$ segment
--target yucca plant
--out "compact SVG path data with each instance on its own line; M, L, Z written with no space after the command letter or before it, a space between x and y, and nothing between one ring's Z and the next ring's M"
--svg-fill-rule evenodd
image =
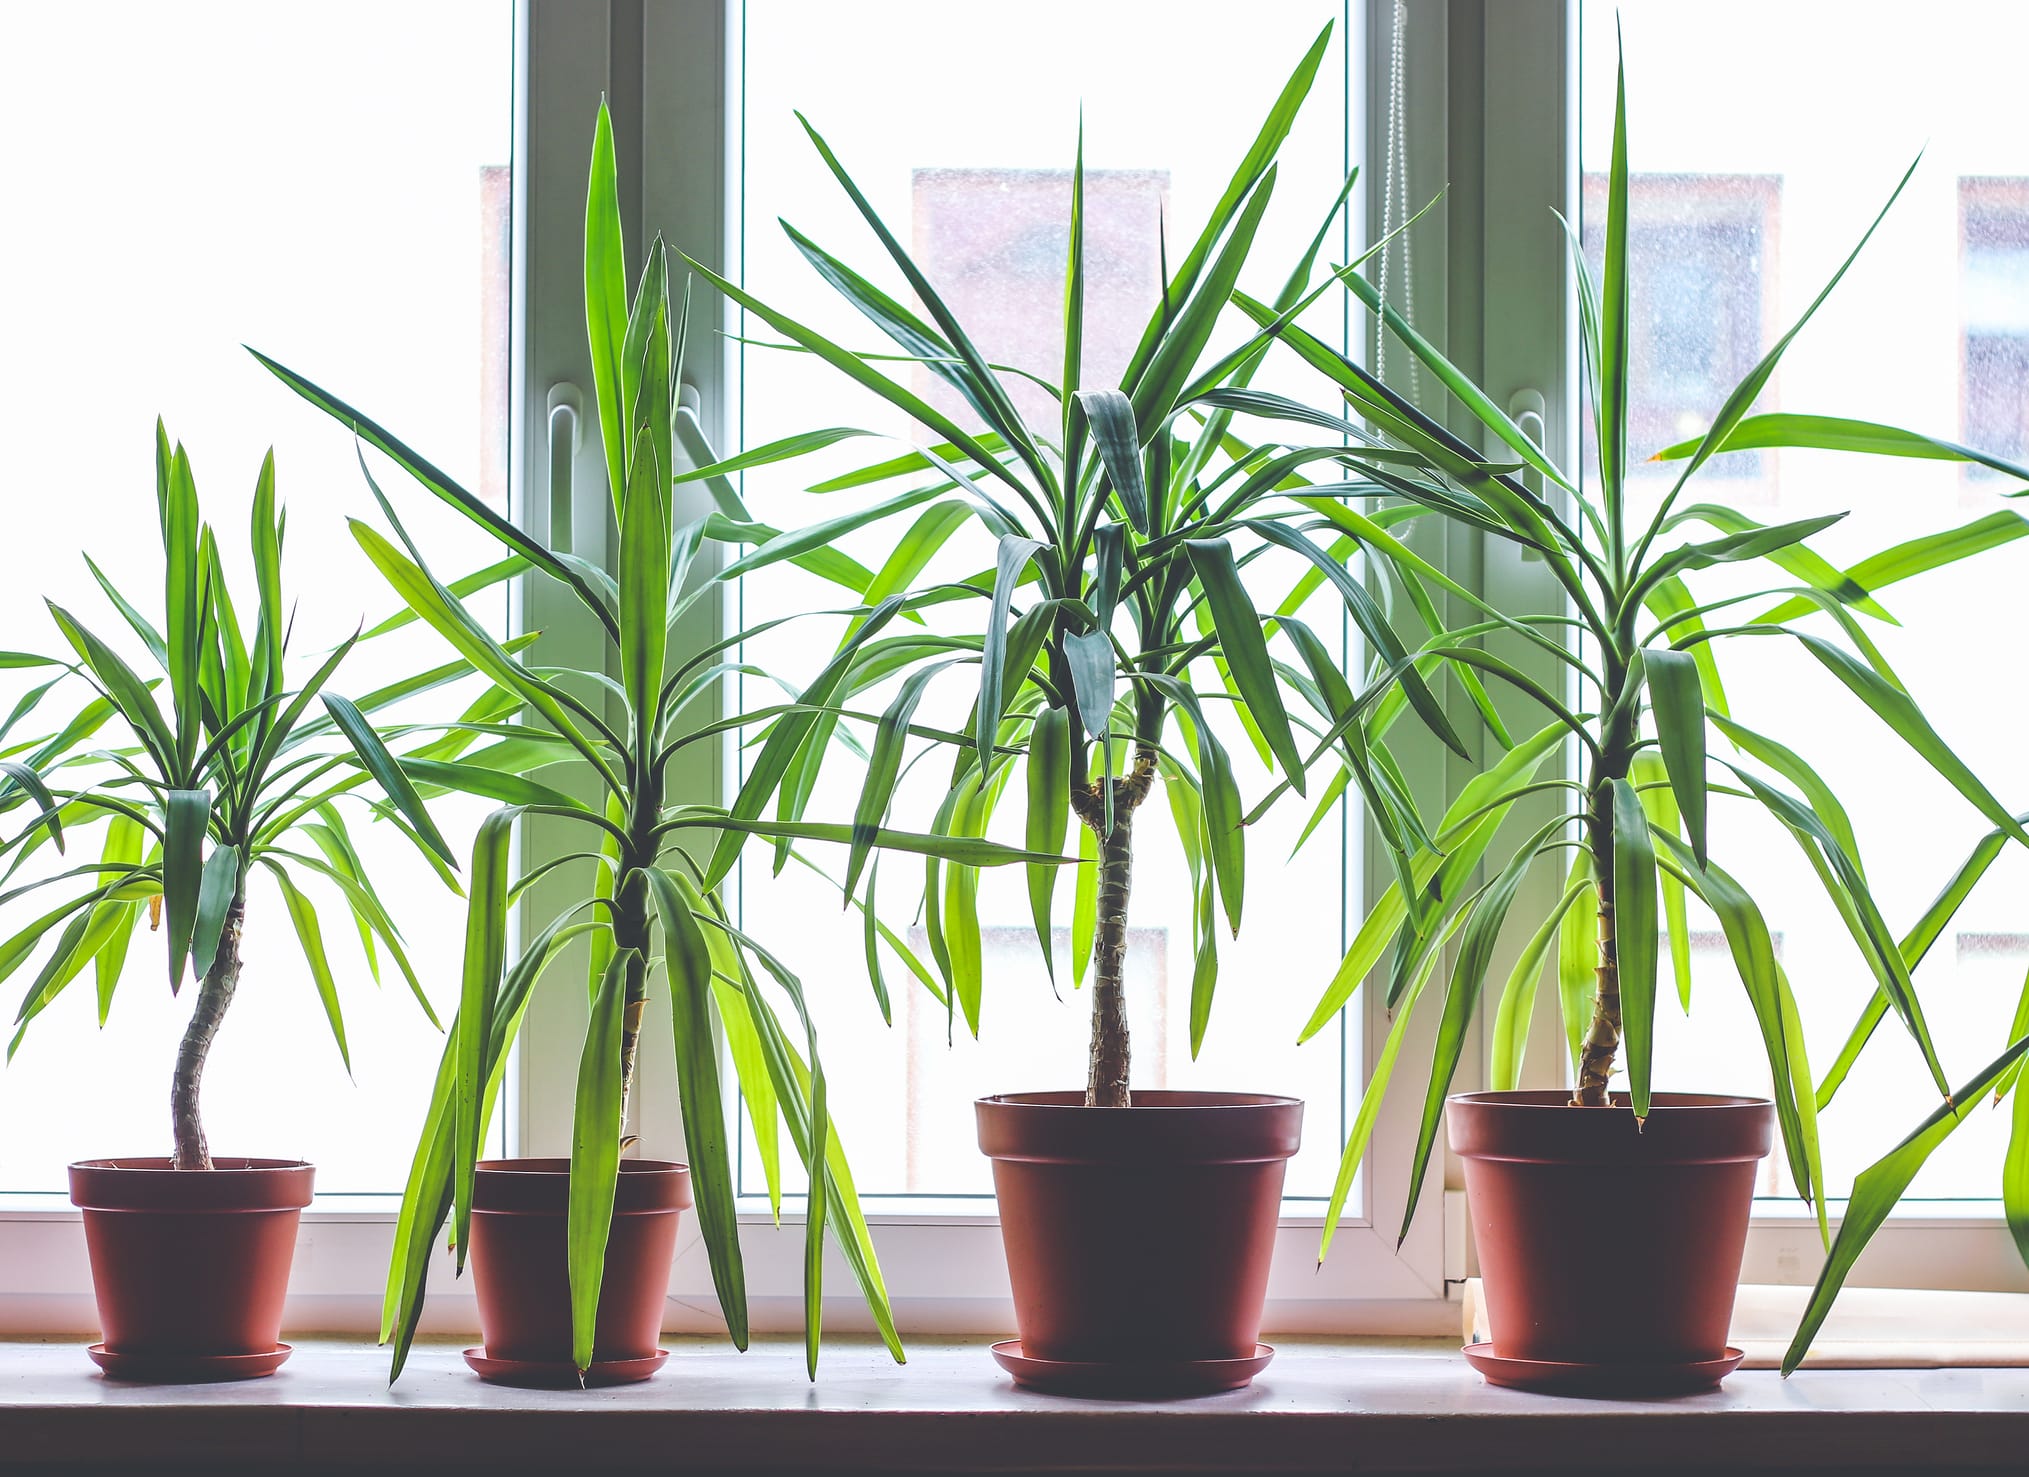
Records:
M461 1000L403 1201L382 1327L400 1374L421 1310L431 1247L448 1217L462 1272L478 1148L531 992L546 966L572 938L590 938L592 1011L580 1063L572 1137L568 1257L576 1364L588 1367L641 1027L658 976L670 999L687 1155L716 1290L734 1343L746 1347L749 1325L717 1041L723 1036L779 1215L781 1125L808 1177L805 1272L807 1360L814 1375L819 1345L823 1234L830 1227L896 1360L903 1358L876 1256L827 1104L826 1079L800 980L735 921L715 889L726 868L693 859L686 840L756 834L787 840L847 843L849 824L766 820L750 809L678 800L667 791L672 763L742 727L774 722L777 736L837 720L839 697L816 687L791 704L708 723L694 715L732 669L740 634L695 651L671 649L669 630L721 590L707 555L715 538L770 538L731 498L725 511L681 523L673 470L682 426L678 390L689 314L673 305L664 243L651 240L636 293L626 291L613 133L603 104L597 120L586 206L585 286L598 416L619 538L614 571L545 547L380 426L291 370L257 355L280 379L505 546L508 559L455 587L467 593L520 570L568 588L605 639L604 666L542 669L515 659L435 574L368 471L367 480L400 545L355 519L354 536L406 605L512 699L526 725L512 731L581 767L591 799L536 779L442 765L434 779L508 802L484 821L473 849ZM529 929L530 942L511 965L504 956L511 904L536 876L574 863L587 869L581 900ZM590 850L553 859L519 881L509 876L509 831L523 814L563 818L583 827ZM1057 859L976 838L878 830L865 843L975 867ZM910 604L898 594L859 609L858 652ZM759 982L765 975L789 998L805 1044L794 1045ZM841 564L812 539L795 552L805 566L837 574Z
M1726 451L1800 447L1977 463L2026 479L2024 468L1969 448L1873 423L1815 415L1749 412L1795 338L1865 246L1909 176L1807 310L1728 396L1704 435L1655 454L1682 467L1651 515L1636 517L1629 485L1631 385L1628 172L1623 73L1607 184L1603 266L1596 274L1571 234L1583 361L1598 458L1595 481L1564 471L1362 278L1342 280L1439 381L1503 460L1496 463L1364 369L1247 298L1235 300L1340 391L1368 434L1417 458L1417 471L1377 476L1407 504L1521 548L1553 575L1569 604L1561 614L1514 616L1447 584L1479 619L1427 642L1414 658L1503 686L1548 723L1519 738L1492 724L1499 750L1429 832L1435 842L1404 856L1412 885L1391 887L1368 915L1303 1034L1322 1029L1375 969L1394 1019L1346 1147L1324 1239L1328 1246L1408 1028L1448 939L1459 940L1441 1002L1411 1181L1411 1214L1500 936L1531 868L1570 857L1565 884L1546 914L1532 918L1494 1015L1491 1085L1513 1089L1545 959L1553 956L1579 1106L1604 1106L1617 1064L1625 1064L1628 1111L1649 1113L1661 936L1667 933L1673 975L1688 1004L1687 894L1716 914L1754 1012L1791 1174L1826 1223L1817 1121L1876 1022L1891 1010L1918 1046L1944 1105L1903 1151L1899 1181L1856 1195L1785 1368L1799 1361L1851 1262L1956 1112L2014 1070L2024 1040L1955 1091L1938 1060L1910 974L1978 874L2008 840L2029 842L2021 824L1941 738L1866 632L1865 620L1889 618L1876 597L1885 586L2021 536L2029 527L2011 511L1900 544L1842 571L1810 545L1840 514L1765 526L1728 506L1684 500L1693 477ZM1730 708L1717 654L1745 639L1783 641L1822 666L1996 827L1916 928L1898 942L1869 888L1845 808L1804 757ZM1714 798L1767 812L1796 840L1878 984L1873 1003L1824 1081L1814 1083L1796 1010L1761 908L1715 857ZM1771 578L1750 592L1701 597L1692 586L1701 570L1759 563ZM1557 812L1507 851L1503 820L1524 800L1557 796ZM1517 651L1555 661L1565 680L1540 681L1515 663ZM1564 777L1560 756L1575 740L1584 776ZM1845 641L1798 623L1820 615Z
M1027 847L1043 854L1063 850L1074 817L1084 858L1072 916L1073 968L1092 979L1087 1106L1131 1105L1124 971L1136 819L1161 780L1193 879L1191 1049L1203 1041L1217 984L1219 920L1237 933L1243 916L1247 819L1233 764L1206 710L1231 704L1290 789L1334 747L1364 792L1377 796L1400 778L1367 762L1363 719L1385 724L1408 703L1451 746L1461 744L1377 602L1346 567L1333 522L1350 490L1376 491L1373 461L1392 466L1400 453L1345 444L1343 423L1248 386L1275 336L1331 286L1309 280L1350 178L1259 329L1223 355L1208 353L1276 188L1276 156L1312 83L1332 32L1324 29L1287 82L1200 233L1175 266L1116 388L1086 385L1083 138L1072 174L1060 373L1053 379L1021 370L1059 409L1049 425L1030 425L1009 393L1013 371L991 364L819 133L804 121L811 142L922 307L915 312L785 221L790 240L824 280L902 350L899 355L853 351L701 266L697 270L793 351L815 355L925 428L935 442L818 485L823 493L915 478L907 491L761 544L726 570L741 574L871 526L891 529L881 588L904 588L959 529L976 520L993 540L994 568L971 581L920 583L915 600L944 607L945 626L871 643L855 628L803 698L844 704L881 684L900 682L872 729L842 889L866 917L869 970L883 999L875 939L901 946L877 919L872 848L909 766L946 751L950 769L931 830L941 835L980 837L997 811L1019 806ZM926 866L923 918L936 973L916 972L977 1034L983 970L975 868L934 856ZM1268 553L1298 556L1334 587L1375 653L1375 670L1356 693L1329 641L1285 608L1264 607L1242 570ZM828 717L772 731L732 807L735 818L799 817L843 726ZM964 734L928 733L914 758L907 754L914 716L932 682L948 673L977 686ZM1254 445L1234 433L1234 418L1281 413L1334 433L1327 446ZM764 445L700 475L781 463L869 431L835 428ZM973 423L946 413L878 367L896 358L922 366L962 399ZM1028 887L1035 932L1050 970L1057 874L1036 864ZM728 876L746 831L722 838L707 880ZM1330 469L1322 485L1302 475L1313 463Z
M0 979L22 967L48 938L55 938L17 1012L9 1059L30 1025L88 966L95 970L101 1024L128 969L129 945L143 915L165 932L168 984L175 993L189 971L200 984L176 1058L171 1095L174 1167L211 1169L199 1098L206 1059L238 988L249 885L257 867L271 873L295 928L338 1050L350 1065L338 989L308 881L337 888L378 979L378 949L385 949L434 1025L436 1018L338 804L356 799L401 830L451 882L452 853L432 822L403 761L421 770L470 746L478 730L445 731L398 763L367 715L467 673L462 662L397 682L350 701L327 686L362 635L346 638L295 688L285 675L292 610L281 583L286 516L278 501L272 451L261 465L251 512L252 600L234 601L213 529L203 521L189 456L157 422L156 484L164 577L164 619L158 627L86 558L93 576L160 674L144 677L77 615L51 601L49 609L74 659L9 658L68 668L23 696L7 723L10 730L72 674L95 691L58 733L8 747L0 811L28 810L27 820L5 843L9 880L47 844L64 851L67 836L98 820L107 825L100 858L9 887L0 905L60 884L81 889L0 945ZM124 733L101 737L115 720Z

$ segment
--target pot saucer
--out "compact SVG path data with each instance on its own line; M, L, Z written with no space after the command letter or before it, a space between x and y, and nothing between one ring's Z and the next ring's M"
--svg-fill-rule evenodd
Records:
M1269 1363L1275 1351L1265 1344L1257 1344L1251 1358L1119 1363L1062 1361L1027 1357L1018 1338L994 1343L990 1350L995 1361L1024 1387L1044 1392L1069 1395L1158 1398L1206 1394L1246 1387Z
M168 1353L126 1353L109 1350L102 1342L88 1346L87 1353L109 1378L151 1383L201 1383L250 1379L273 1374L291 1355L293 1346L283 1343L268 1351L250 1354L211 1355Z
M1491 1342L1466 1345L1462 1354L1489 1384L1537 1392L1579 1395L1667 1395L1712 1390L1741 1364L1745 1354L1730 1346L1720 1359L1666 1364L1587 1364L1510 1358L1497 1355Z
M658 1350L651 1356L629 1359L595 1360L580 1379L579 1372L571 1362L537 1361L490 1357L482 1347L462 1350L464 1360L482 1379L493 1383L534 1388L575 1388L630 1383L646 1380L656 1373L669 1358L668 1350Z

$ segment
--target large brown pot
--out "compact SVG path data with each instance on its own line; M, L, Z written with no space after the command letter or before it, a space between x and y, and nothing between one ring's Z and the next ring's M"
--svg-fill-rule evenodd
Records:
M569 1161L560 1157L482 1161L476 1167L470 1240L470 1258L486 1359L473 1364L490 1378L543 1382L553 1373L574 1379L567 1243ZM643 1378L661 1363L660 1335L680 1212L693 1204L689 1170L682 1164L649 1160L622 1160L597 1312L594 1360L607 1378Z
M279 1336L301 1209L311 1202L315 1168L297 1161L219 1158L210 1171L176 1171L166 1157L86 1160L69 1166L70 1199L81 1208L103 1338L92 1354L110 1373L129 1378L173 1380L235 1378L272 1372L288 1354Z
M1760 1098L1658 1093L1642 1127L1619 1097L1612 1108L1573 1108L1562 1091L1464 1093L1448 1099L1450 1145L1462 1162L1495 1355L1503 1359L1597 1366L1703 1366L1724 1355L1757 1174L1772 1142L1773 1104Z
M1076 1091L983 1097L975 1103L979 1143L992 1164L1022 1354L1029 1360L1082 1365L1165 1365L1254 1360L1287 1160L1299 1147L1303 1103L1283 1096L1143 1090L1128 1108L1087 1108Z

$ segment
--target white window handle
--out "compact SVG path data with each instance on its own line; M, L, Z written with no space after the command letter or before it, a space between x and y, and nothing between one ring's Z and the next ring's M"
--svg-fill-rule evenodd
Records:
M547 394L548 448L548 507L549 543L560 552L573 552L573 463L579 446L582 397L576 385L566 382L552 385Z

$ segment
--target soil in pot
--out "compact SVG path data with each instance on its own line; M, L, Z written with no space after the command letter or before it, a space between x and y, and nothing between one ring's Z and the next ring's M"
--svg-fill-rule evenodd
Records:
M483 1378L504 1383L578 1385L579 1377L573 1362L567 1251L568 1159L482 1160L475 1175L470 1254L484 1351L467 1351L467 1361ZM658 1346L680 1213L694 1203L686 1166L654 1160L622 1160L596 1323L594 1362L586 1381L611 1383L648 1378L667 1356Z
M1599 1387L1627 1388L1627 1380L1646 1370L1660 1389L1678 1369L1693 1386L1714 1383L1733 1367L1726 1341L1760 1159L1771 1149L1774 1113L1768 1100L1695 1094L1655 1094L1646 1123L1638 1127L1622 1096L1607 1108L1571 1108L1565 1092L1529 1091L1453 1095L1447 1113L1451 1149L1463 1160L1469 1207L1486 1296L1492 1355L1522 1384L1527 1364L1560 1366L1564 1389L1587 1384L1570 1366L1601 1370Z
M1144 1393L1195 1392L1205 1387L1204 1366L1218 1363L1242 1384L1266 1361L1257 1337L1277 1227L1286 1161L1299 1147L1303 1104L1295 1099L1266 1095L1144 1090L1128 1108L1086 1108L1079 1092L1013 1094L982 1098L975 1103L979 1143L991 1159L1023 1359L1059 1367L1052 1388L1078 1388L1080 1365L1094 1371L1084 1384L1116 1394L1126 1377Z
M288 1356L279 1336L301 1209L311 1202L315 1168L296 1161L215 1157L212 1170L178 1171L162 1156L82 1161L69 1166L71 1200L81 1209L104 1340L91 1351L95 1360L117 1377L171 1382L243 1378L271 1372Z

